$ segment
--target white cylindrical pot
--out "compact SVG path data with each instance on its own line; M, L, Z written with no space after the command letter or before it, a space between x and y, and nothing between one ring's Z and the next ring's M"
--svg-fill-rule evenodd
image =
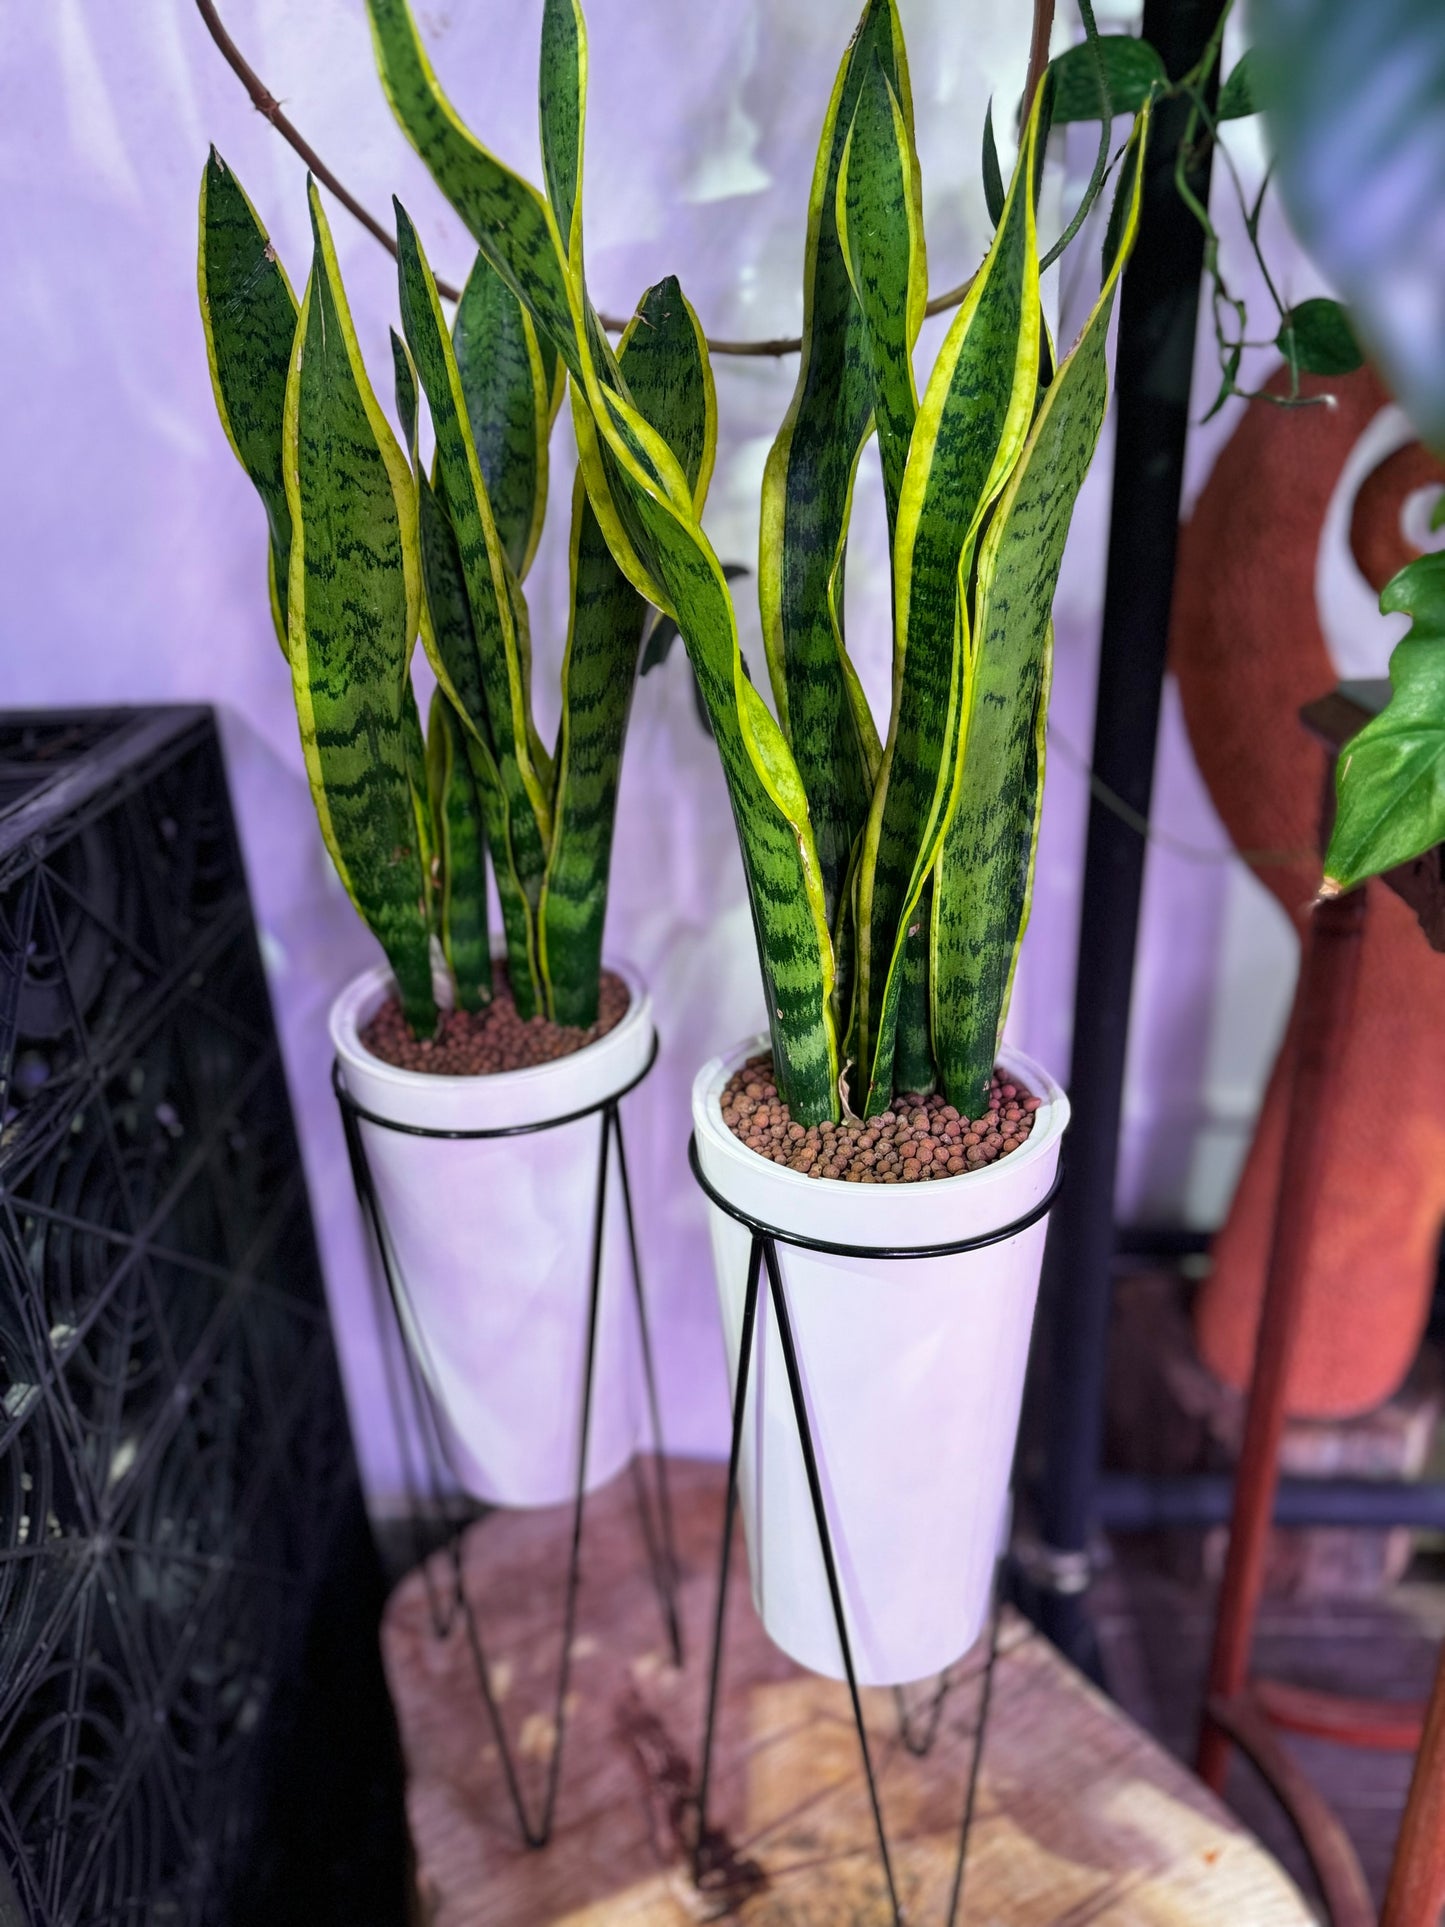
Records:
M505 1507L544 1506L572 1498L576 1489L602 1112L512 1138L437 1139L359 1121L374 1187L395 1256L405 1336L427 1379L453 1472L474 1497ZM497 1130L567 1117L621 1092L643 1072L653 1043L650 996L626 965L609 963L631 992L627 1013L609 1033L581 1050L548 1064L489 1075L433 1075L396 1068L366 1050L359 1033L394 986L387 968L378 966L352 981L331 1007L330 1028L346 1089L362 1110L391 1122L434 1130ZM585 1487L593 1490L623 1469L638 1446L643 1408L638 1327L616 1146L611 1149Z
M935 1675L967 1651L984 1628L1004 1520L1047 1222L1043 1217L1022 1232L973 1252L938 1258L885 1259L828 1255L778 1242L777 1249L857 1677L869 1685L901 1684ZM981 1170L925 1183L867 1186L804 1176L749 1151L723 1123L720 1097L731 1075L769 1041L761 1037L704 1066L693 1086L693 1121L702 1174L719 1193L751 1218L800 1236L863 1247L908 1247L952 1243L988 1234L1029 1215L1053 1186L1070 1107L1062 1088L1040 1067L1017 1051L1002 1051L1000 1063L1042 1101L1024 1146ZM741 1447L740 1492L755 1605L770 1636L790 1656L817 1673L841 1679L844 1669L778 1330L764 1270ZM735 1397L751 1232L709 1201L709 1215L725 1341Z

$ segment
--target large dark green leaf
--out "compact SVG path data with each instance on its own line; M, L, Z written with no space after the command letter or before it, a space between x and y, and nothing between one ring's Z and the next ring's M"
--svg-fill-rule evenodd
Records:
M1411 629L1392 653L1389 669L1392 692L1388 705L1351 740L1340 757L1336 775L1337 812L1325 861L1324 894L1333 895L1415 858L1445 839L1445 554L1430 553L1411 562L1385 586L1380 606L1385 613L1403 612L1411 618Z
M945 339L922 401L905 472L894 557L895 585L894 705L883 765L874 791L858 877L858 971L851 1045L868 1114L885 1107L892 1095L897 1008L903 985L902 952L917 937L918 903L942 833L962 704L969 633L966 587L980 526L1019 457L1034 410L1042 333L1034 193L1039 107L1036 102L992 247Z
M315 249L294 346L285 400L283 470L292 527L289 578L289 656L307 771L324 838L352 900L384 947L412 1027L428 1035L434 1026L426 889L408 757L409 668L419 609L416 503L412 475L366 377L319 196L309 187Z
M1158 53L1149 42L1126 34L1103 34L1098 37L1097 54L1087 41L1066 51L1050 64L1054 83L1051 120L1054 125L1095 120L1101 117L1098 61L1102 59L1108 90L1111 117L1123 114L1135 115L1149 98L1153 89L1167 84L1166 70Z
M563 706L557 758L553 842L539 916L541 964L550 1014L559 1022L586 1026L595 1020L619 769L647 607L623 576L608 548L579 476L573 502L571 617L563 673ZM673 452L691 489L694 513L701 514L716 447L716 402L700 325L674 278L649 290L623 339L618 358L636 406Z
M1352 372L1362 366L1363 356L1347 314L1338 302L1322 297L1315 297L1300 303L1285 315L1277 335L1277 345L1302 372L1326 376L1334 376Z
M439 687L433 692L426 744L429 797L436 838L437 922L442 949L453 979L458 1008L475 1011L491 1001L492 976L487 917L486 876L481 808L467 753L466 733L451 702Z
M478 462L505 553L518 581L525 579L541 535L546 503L552 400L549 381L531 317L484 256L480 253L461 295L453 327L453 345Z
M984 537L978 559L974 619L953 793L935 875L931 974L934 1053L944 1092L965 1115L977 1116L984 1103L1028 908L1042 779L1053 600L1074 505L1092 460L1108 402L1106 342L1115 289L1137 231L1146 118L1135 132L1134 161L1120 183L1128 205L1113 263L1083 331L1042 398L1029 437Z
M269 539L268 574L273 615L281 648L287 647L287 601L291 525L283 478L282 445L286 384L297 323L296 299L265 229L239 182L212 146L203 174L200 198L198 265L199 298L215 400L229 442L260 496L266 515Z
M844 150L866 78L878 67L897 104L907 138L919 276L923 274L917 167L912 152L912 107L905 53L893 0L869 0L852 43L839 69L821 135L810 198L804 267L803 347L793 399L770 454L764 477L758 590L770 676L780 719L806 788L830 920L835 914L854 845L865 821L878 740L843 646L843 561L857 460L872 425L873 396L863 314L853 293L838 231L837 208ZM922 314L910 315L910 347Z
M471 434L460 377L433 280L411 220L397 203L400 306L405 334L430 411L436 440L438 484L456 540L472 624L485 707L485 731L477 712L466 707L454 683L447 690L476 737L491 748L505 798L512 868L534 909L540 892L552 822L544 784L534 764L530 707L517 616L520 593L510 576ZM527 1016L537 1007L541 987L535 976L513 984L519 1008Z
M1437 0L1257 0L1251 11L1259 92L1276 158L1276 177L1294 229L1345 305L1362 343L1425 441L1445 451L1445 125L1445 7Z

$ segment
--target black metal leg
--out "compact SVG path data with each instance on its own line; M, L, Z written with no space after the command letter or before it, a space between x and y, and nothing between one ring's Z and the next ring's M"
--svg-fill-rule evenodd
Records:
M756 1332L756 1314L765 1264L830 1595L892 1914L896 1927L902 1927L904 1916L896 1885L853 1660L800 1369L775 1243L767 1233L753 1232L746 1285L732 1415L730 1452L697 1802L697 1831L693 1865L694 1883L705 1889L732 1866L729 1853L715 1869L710 1851L714 1838L707 1819L720 1690L727 1593L737 1506L741 1448ZM989 1617L988 1647L962 1817L960 1838L946 1921L952 1927L962 1900L967 1849L974 1815L999 1642L1001 1595L996 1565ZM944 1701L955 1680L951 1668L933 1690L924 1737L909 1734L909 1716L900 1690L896 1696L905 1742L918 1755L930 1750L938 1732Z
M676 1597L679 1569L676 1552L657 1385L620 1111L614 1101L605 1113L615 1136L635 1306L656 1469L659 1536L655 1529L644 1476L636 1457L632 1462L632 1474L641 1524L674 1664L683 1665L683 1644Z
M806 1411L806 1402L774 1240L765 1236L763 1246L770 1289L798 1433L848 1687L889 1898L896 1927L902 1927L902 1911L897 1891L845 1619L844 1605L834 1557L823 1492Z
M762 1258L762 1240L755 1234L751 1242L733 1405L729 1461L704 1730L697 1799L697 1825L693 1871L695 1884L703 1888L711 1871L709 1848L712 1837L707 1818L731 1553L736 1514L740 1456L751 1367Z
M630 1254L655 1441L659 1448L659 1513L662 1535L660 1548L643 1493L639 1503L655 1582L676 1657L681 1655L675 1598L676 1566L652 1360L619 1111L615 1098L601 1108L585 1350L569 1555L565 1585L562 1643L554 1708L554 1734L538 1823L532 1824L491 1681L490 1669L463 1571L460 1534L451 1535L452 1601L441 1606L426 1554L418 1556L436 1637L446 1638L460 1615L509 1797L523 1842L534 1849L546 1846L553 1830L565 1732L566 1706L580 1582L587 1465L603 1264L611 1138L616 1135ZM395 1360L388 1345L385 1362L389 1402L403 1462L403 1476L414 1519L423 1500L412 1457L413 1424L422 1444L430 1502L447 1518L443 1471L464 1491L465 1483L452 1462L446 1430L431 1390L435 1380L420 1329L405 1315L405 1287L373 1182L359 1120L338 1077L336 1083L355 1188L381 1260L377 1309L389 1308L398 1335L411 1413L404 1413ZM418 1358L408 1334L415 1334Z

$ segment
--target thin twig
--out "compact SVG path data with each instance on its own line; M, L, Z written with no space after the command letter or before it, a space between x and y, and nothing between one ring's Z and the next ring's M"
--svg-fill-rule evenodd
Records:
M1027 75L1022 101L1021 124L1026 127L1036 93L1048 63L1055 9L1053 0L1034 0L1032 32Z
M395 258L397 249L394 237L347 188L290 121L275 98L229 36L213 0L195 0L211 38L247 92L253 105L303 160L311 172L358 221ZM1034 0L1032 37L1024 103L1025 117L1047 63L1055 0ZM715 355L738 357L780 357L801 350L800 335L750 340L707 339L708 350ZM924 312L931 316L959 306L975 279L971 275L961 283L929 299ZM435 286L443 299L459 300L459 290L438 276ZM619 333L627 322L602 314L603 327Z
M263 115L304 161L311 172L360 223L395 258L398 250L393 236L346 187L288 119L278 103L226 31L212 0L195 0L201 17L218 49L241 82L257 111ZM436 286L441 297L456 301L460 291L438 278Z

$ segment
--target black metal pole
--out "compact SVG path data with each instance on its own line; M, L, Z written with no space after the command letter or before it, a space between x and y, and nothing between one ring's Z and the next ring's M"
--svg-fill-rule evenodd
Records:
M1038 1606L1041 1626L1071 1657L1097 1674L1097 1659L1076 1576L1094 1525L1114 1242L1114 1197L1124 1070L1145 847L1137 831L1094 799L1090 808L1075 1001L1069 1181L1052 1218L1046 1273L1049 1392L1044 1420L1045 1463L1040 1499L1044 1586ZM1102 782L1141 815L1149 811L1170 612L1203 250L1203 233L1178 196L1173 171L1189 108L1182 100L1159 107L1150 141L1139 237L1122 286L1117 350L1115 467L1092 764ZM1145 0L1142 30L1175 80L1196 64L1219 18L1222 0ZM1190 175L1195 193L1208 200L1208 156ZM1057 1554L1058 1587L1048 1585L1049 1562Z

